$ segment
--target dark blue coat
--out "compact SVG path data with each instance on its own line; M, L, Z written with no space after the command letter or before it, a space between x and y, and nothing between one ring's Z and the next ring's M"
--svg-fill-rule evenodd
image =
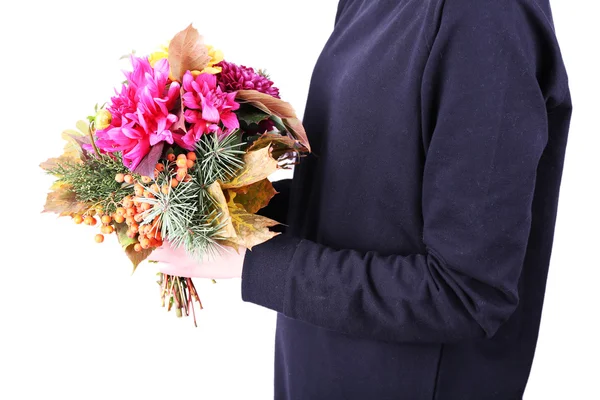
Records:
M304 121L314 152L297 166L291 185L287 232L247 253L242 276L242 299L278 311L275 363L275 399L280 400L433 400L521 400L534 356L553 238L563 163L572 106L566 73L555 35L548 0L341 0L334 30L315 66Z

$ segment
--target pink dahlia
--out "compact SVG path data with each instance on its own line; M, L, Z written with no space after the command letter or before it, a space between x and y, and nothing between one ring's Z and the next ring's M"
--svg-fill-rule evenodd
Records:
M109 126L96 132L97 138L96 144L101 150L109 153L122 151L123 164L133 171L149 152L151 147L161 142L173 143L176 138L181 135L170 130L178 119L176 115L171 113L178 100L180 87L179 83L169 81L169 65L167 59L163 59L157 62L153 69L147 58L132 57L133 71L125 73L128 82L122 85L121 90L111 99L111 103L107 108L111 115L111 122Z
M215 74L203 73L195 77L188 70L183 77L183 87L184 91L183 99L185 121L192 125L183 137L175 139L179 145L187 149L193 149L196 142L200 140L202 135L210 132L214 132L219 135L225 135L235 129L239 128L239 122L234 112L241 106L235 100L236 92L226 93L217 85ZM225 129L223 131L220 122Z
M224 61L223 61L216 65L222 68L222 71L219 75L219 85L223 91L228 92L240 90L254 90L279 98L279 89L273 86L273 82L264 76L259 74L252 68L238 65Z

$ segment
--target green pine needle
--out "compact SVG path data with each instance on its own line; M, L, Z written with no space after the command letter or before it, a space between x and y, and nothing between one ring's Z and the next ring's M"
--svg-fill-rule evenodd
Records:
M161 226L161 233L163 238L171 240L173 236L184 234L191 224L195 215L199 212L197 200L199 196L200 186L193 180L189 182L182 182L175 188L170 189L166 194L161 191L155 191L148 189L156 198L138 198L140 202L150 203L153 207L143 214L143 224L151 224L158 216L158 222ZM163 177L158 181L170 187L172 177Z
M82 163L70 162L64 162L59 164L53 169L48 172L57 177L60 181L70 185L78 201L101 206L107 213L111 213L115 211L118 203L127 195L131 192L130 188L115 181L115 175L119 173L128 173L127 169L119 158L114 159L108 156L91 156Z
M220 216L216 213L213 199L204 188L200 186L197 177L188 182L182 182L174 188L169 189L166 194L161 191L156 192L151 189L147 189L154 195L154 198L138 198L139 201L151 204L152 208L142 214L143 220L142 225L153 224L156 218L161 227L161 234L165 240L169 240L174 248L183 246L187 253L201 261L207 255L214 254L218 246L217 240L222 228L217 222ZM156 181L162 185L170 185L172 178L162 173Z
M245 152L240 148L246 144L241 141L241 132L237 131L219 139L216 134L206 135L196 144L196 152L198 160L198 165L197 172L199 181L204 185L209 185L218 180L224 181L234 176L237 171L242 168L244 164L242 158Z

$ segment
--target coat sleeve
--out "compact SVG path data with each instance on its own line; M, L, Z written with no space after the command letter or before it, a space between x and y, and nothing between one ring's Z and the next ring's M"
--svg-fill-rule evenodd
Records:
M242 277L242 298L305 322L354 336L396 342L448 342L472 338L491 337L511 315L519 302L518 283L524 261L532 219L531 209L538 163L548 141L547 104L537 77L540 68L549 68L537 59L540 44L529 14L521 8L521 1L472 1L472 7L460 7L466 0L447 1L431 39L422 85L426 156L422 187L423 239L426 250L423 254L385 254L333 248L304 239L280 235L246 253Z

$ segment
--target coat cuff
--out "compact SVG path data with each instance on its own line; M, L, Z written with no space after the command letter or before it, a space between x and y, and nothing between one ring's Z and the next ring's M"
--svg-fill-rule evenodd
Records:
M280 234L246 252L243 265L241 289L243 301L253 303L283 313L286 295L285 291L288 273L296 250L301 240L285 234Z

